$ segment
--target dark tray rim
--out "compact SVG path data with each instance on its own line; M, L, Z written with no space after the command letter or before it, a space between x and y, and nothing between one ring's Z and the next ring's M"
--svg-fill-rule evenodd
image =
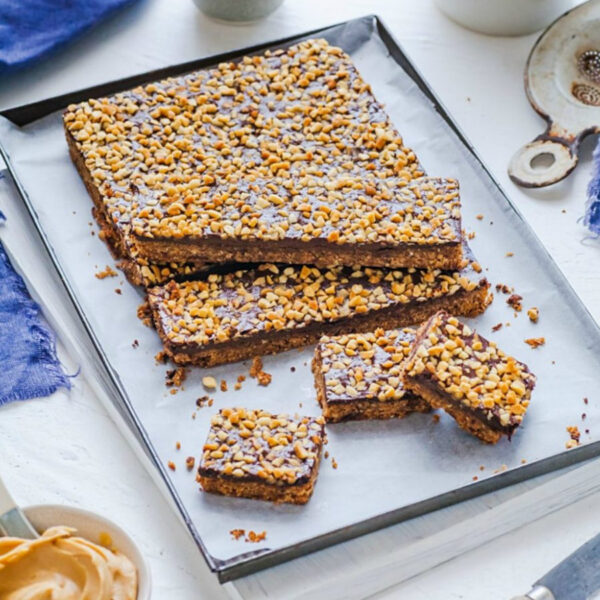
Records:
M23 184L19 179L10 161L10 157L0 141L0 155L5 161L18 193L26 207L40 239L110 381L115 396L123 406L115 405L118 412L135 428L134 435L144 445L143 449L172 497L183 520L211 570L216 573L221 583L233 580L377 530L502 488L600 455L600 442L596 442L501 473L489 478L399 509L394 510L277 550L265 549L238 555L230 559L222 560L213 557L205 547L151 442L131 403L119 376L106 356L45 232ZM97 85L2 111L0 115L21 127L74 103L119 92L141 84L207 67L243 56L290 45L307 38L344 27L351 23L363 23L379 36L393 60L409 75L478 163L489 180L527 228L532 238L556 270L585 320L600 335L600 328L568 282L558 269L553 259L496 180L425 80L379 17L375 15L369 15L272 41L150 71L129 77Z

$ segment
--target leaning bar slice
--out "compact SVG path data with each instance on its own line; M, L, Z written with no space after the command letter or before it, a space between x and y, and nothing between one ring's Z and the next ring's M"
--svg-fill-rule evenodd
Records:
M298 504L306 504L312 494L317 477L324 437L324 421L322 417L291 417L285 414L274 415L262 410L252 410L240 408L225 408L213 417L198 473L198 480L204 491L224 495Z
M324 336L317 345L312 365L318 400L322 408L323 415L328 422L336 422L347 420L401 418L412 412L428 412L432 409L427 402L412 392L405 389L401 377L402 366L410 352L415 339L415 329L408 328L386 331L379 328L373 332L361 334L346 334L339 336Z
M495 443L505 434L510 438L524 418L536 380L526 365L507 355L492 342L487 340L454 317L440 311L419 329L415 345L405 365L404 380L405 387L422 396L435 408L442 408L457 420L459 426L486 442Z
M202 280L170 283L148 289L148 300L156 327L166 350L176 363L206 366L238 361L254 356L279 352L317 342L322 335L334 335L375 330L378 326L387 329L422 322L442 308L465 316L479 315L487 306L489 285L477 263L465 261L464 269L453 272L414 269L398 270L335 267L330 269L302 266L262 265L255 269L219 274L214 273Z

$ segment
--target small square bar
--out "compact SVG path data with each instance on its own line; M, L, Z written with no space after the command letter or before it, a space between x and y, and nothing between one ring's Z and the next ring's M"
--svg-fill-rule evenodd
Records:
M322 408L323 415L328 422L350 420L401 418L412 412L428 412L432 409L427 402L412 392L405 389L401 377L402 366L414 343L416 331L410 328L387 330L379 328L373 332L335 336L324 336L317 345L312 365L318 400Z
M198 480L204 491L224 495L298 504L305 504L311 497L317 477L324 438L324 419L320 417L300 417L283 414L275 415L263 410L253 410L241 408L225 408L213 417L198 472Z

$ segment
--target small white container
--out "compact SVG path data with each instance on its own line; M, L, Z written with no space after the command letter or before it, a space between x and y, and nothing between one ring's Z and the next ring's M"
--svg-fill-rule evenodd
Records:
M524 35L538 31L547 26L562 14L577 4L578 0L434 0L439 10L456 22L472 30L486 34L512 36Z
M194 0L195 4L207 15L214 18L222 20L240 23L254 21L265 17L274 11L283 3L283 0Z
M138 591L137 600L151 600L151 577L149 568L145 559L133 540L123 529L107 519L89 511L73 507L57 505L36 505L22 509L33 525L40 533L52 526L68 526L77 530L76 535L97 544L107 534L111 538L114 548L131 560L136 567L138 575Z

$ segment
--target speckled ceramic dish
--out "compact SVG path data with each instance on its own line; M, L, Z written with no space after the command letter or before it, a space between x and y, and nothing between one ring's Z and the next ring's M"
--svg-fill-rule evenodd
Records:
M592 0L572 10L553 23L540 37L533 48L528 60L525 73L525 84L527 95L533 107L548 123L546 131L520 149L511 160L508 171L511 178L517 184L527 187L543 187L559 181L568 175L577 165L580 142L587 134L600 133L600 0Z

